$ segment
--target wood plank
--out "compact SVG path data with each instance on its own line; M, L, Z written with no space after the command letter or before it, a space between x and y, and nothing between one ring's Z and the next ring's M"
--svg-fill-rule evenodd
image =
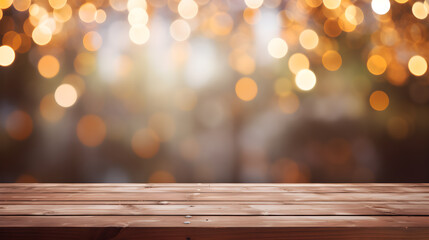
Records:
M0 201L25 200L37 201L42 200L80 201L93 200L105 201L114 200L138 200L161 201L187 200L204 201L222 201L226 200L233 201L407 201L411 200L416 201L429 201L429 193L285 193L281 192L275 193L242 193L238 192L234 193L175 193L161 192L159 193L71 193L2 193L0 196Z
M407 216L408 215L416 215L429 216L429 209L428 204L409 205L407 204L362 204L322 204L302 205L298 204L292 205L194 205L94 205L0 205L0 215L6 216L21 215L34 215L55 216L59 215L82 216L95 215L129 216L168 215L174 215L179 216L190 215L195 216L199 215L222 216L256 215L263 216L331 216L359 216L363 215L368 216L397 215Z
M5 240L32 240L36 239L51 240L99 239L132 240L202 240L240 240L259 239L282 240L288 239L303 240L307 240L314 239L321 240L376 239L403 240L405 239L422 240L427 240L429 235L429 228L388 228L370 227L366 228L358 227L331 227L327 228L313 227L281 228L197 228L193 227L179 228L133 228L129 227L125 228L117 227L95 228L75 227L71 228L63 227L56 228L50 227L45 228L37 227L27 227L23 228L0 228L0 239Z
M57 184L0 184L0 192L6 193L19 192L27 193L32 192L120 192L238 192L327 192L376 192L382 193L399 192L429 192L429 185L425 184L390 185L392 184L362 186L361 184L326 184L328 185L312 184L305 185L299 184L264 184L254 185L244 184L227 186L226 184L222 184L186 185L180 184L176 186L168 184L150 184L128 185L112 184L109 186L102 185L84 184L57 186Z
M317 227L421 227L425 227L429 228L429 216L194 216L190 219L183 216L81 216L2 216L0 219L0 228L5 227L185 227L220 227L224 228L235 227Z

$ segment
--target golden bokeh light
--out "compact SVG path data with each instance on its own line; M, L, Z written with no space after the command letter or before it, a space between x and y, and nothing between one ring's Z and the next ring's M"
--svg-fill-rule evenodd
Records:
M341 2L341 0L323 0L323 3L326 8L331 9L331 10L336 9L340 6Z
M146 0L128 0L127 4L127 8L130 12L133 9L137 8L141 8L146 10L147 8L147 4Z
M369 101L372 108L377 111L382 111L386 109L388 107L389 103L389 98L387 94L383 91L377 90L379 91L374 91L370 96Z
M47 78L51 78L55 77L58 73L60 69L60 64L58 60L55 56L49 55L45 55L39 60L38 64L38 68L39 72L43 77Z
M128 0L109 0L109 3L112 8L117 11L123 11L127 10L128 6Z
M316 48L319 42L319 38L317 34L314 30L310 29L305 29L307 30L302 31L300 35L299 36L299 41L302 47L308 50L310 50Z
M314 88L316 84L316 76L311 70L307 69L303 69L298 72L295 77L295 83L297 87L301 90L306 91L308 91Z
M31 134L33 130L33 122L31 116L27 113L21 110L17 110L13 112L6 118L5 125L5 129L8 134L12 139L19 140L24 140L28 138Z
M330 51L325 52L322 57L322 61L323 65L326 69L330 71L334 71L338 70L341 66L342 64L342 60L341 56L338 52L333 50L328 50Z
M178 12L181 17L185 19L191 19L195 17L197 15L198 11L198 4L193 0L180 0L179 4L178 5Z
M55 99L54 94L48 94L42 98L39 108L41 116L47 121L53 123L57 122L64 116L65 110L56 103Z
M387 13L390 9L390 1L388 0L372 0L371 2L371 6L374 12L379 15L383 15Z
M311 7L314 8L316 8L320 6L323 2L322 0L305 0L306 4Z
M288 46L286 42L281 38L274 38L270 40L268 44L268 52L272 57L277 58L282 58L287 54L288 50Z
M97 10L94 4L88 2L83 4L82 4L79 9L79 11L78 13L81 20L86 23L90 23L94 21L95 21L96 12Z
M189 37L191 33L191 29L189 25L185 20L181 19L177 19L171 24L170 29L170 34L174 40L179 41L183 41L189 38Z
M32 33L32 38L35 43L39 45L45 45L49 43L51 41L52 37L52 32L50 28L44 25L40 25L35 28L34 29Z
M243 12L243 19L249 24L253 24L257 23L260 17L260 11L257 9L246 8Z
M426 18L428 16L429 12L428 6L429 6L427 2L422 2L418 1L414 3L412 7L412 12L415 17L422 20Z
M150 32L147 26L142 24L138 24L140 25L132 25L129 31L129 36L131 41L136 44L139 45L145 44L149 39L150 37Z
M3 36L2 41L3 44L9 46L15 51L19 49L22 43L22 35L14 31L8 31L10 32L6 32Z
M378 55L373 55L371 56L370 56L367 62L367 67L368 71L374 75L380 75L384 73L387 67L387 63L385 59L382 56Z
M251 8L252 9L256 9L260 7L261 7L264 2L264 0L244 0L247 7Z
M234 23L234 21L231 16L227 13L223 12L217 12L211 17L209 21L209 25L210 29L214 34L223 36L227 35L232 31Z
M83 38L83 44L85 48L89 51L96 51L102 46L103 40L99 33L95 32L96 31L93 31L86 33Z
M55 20L61 23L64 23L70 20L72 16L72 9L70 5L66 4L65 3L64 7L63 7L59 9L54 9L53 14Z
M55 91L54 95L56 103L60 106L66 108L73 106L77 100L78 95L76 90L72 85L68 84L61 84Z
M131 142L132 149L136 155L144 159L149 159L153 157L158 153L160 146L160 141L158 136L155 131L152 130L152 129L148 129L144 128L139 130L133 135Z
M335 37L339 36L342 32L342 30L339 25L337 19L333 18L328 18L324 23L324 32L330 37Z
M298 96L292 92L290 92L286 95L281 97L279 97L278 102L279 107L282 112L286 114L292 114L296 112L299 109L300 103Z
M15 58L15 53L13 49L9 46L5 45L1 45L3 46L0 46L0 66L5 67L10 65L14 62Z
M106 21L107 16L105 11L101 9L99 9L96 11L95 20L96 22L100 24Z
M235 90L237 97L244 101L249 101L253 100L256 96L258 91L258 87L256 83L253 79L247 77L243 77L237 81L235 88Z
M421 76L425 74L427 70L427 61L421 56L417 55L412 57L411 57L408 63L408 68L411 73L416 76Z
M6 9L10 7L12 5L13 1L14 0L0 0L0 9Z
M347 7L344 13L347 20L349 22L354 25L358 25L362 23L364 19L364 15L361 9L360 8L353 5L351 5Z
M295 53L289 58L288 65L289 68L292 73L297 74L300 70L304 69L308 69L310 67L310 63L309 60L306 55L305 55L301 53Z
M67 2L67 0L50 0L48 1L50 5L53 9L60 9L64 7Z
M84 115L79 121L77 125L76 130L77 136L82 144L88 147L95 147L100 145L104 140L106 136L106 126L103 120L99 116L95 115Z
M393 85L397 86L401 86L405 84L408 78L409 74L406 67L405 67L401 64L397 62L391 62L388 67L386 73L387 73L388 81Z
M29 8L31 4L31 0L14 0L13 3L14 8L19 11L23 12L27 10L29 9L27 8Z
M140 24L145 25L148 23L149 17L145 9L141 8L135 8L131 10L130 11L128 15L128 22L129 22L131 26L138 25Z

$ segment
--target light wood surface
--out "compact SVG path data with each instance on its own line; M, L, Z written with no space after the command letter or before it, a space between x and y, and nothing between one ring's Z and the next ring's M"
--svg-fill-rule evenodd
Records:
M252 239L256 238L285 239L429 239L429 184L421 184L0 184L0 239L190 239Z

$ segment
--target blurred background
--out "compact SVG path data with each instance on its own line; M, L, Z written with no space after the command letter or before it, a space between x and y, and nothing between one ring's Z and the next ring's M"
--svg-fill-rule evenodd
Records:
M429 82L427 68L429 54L428 1L387 0L154 0L0 0L0 182L429 182Z

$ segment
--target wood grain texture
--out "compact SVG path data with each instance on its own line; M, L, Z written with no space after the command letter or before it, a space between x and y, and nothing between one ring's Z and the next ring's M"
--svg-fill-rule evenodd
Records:
M393 184L386 184L0 184L0 239L183 239L343 239L429 239L429 184Z

